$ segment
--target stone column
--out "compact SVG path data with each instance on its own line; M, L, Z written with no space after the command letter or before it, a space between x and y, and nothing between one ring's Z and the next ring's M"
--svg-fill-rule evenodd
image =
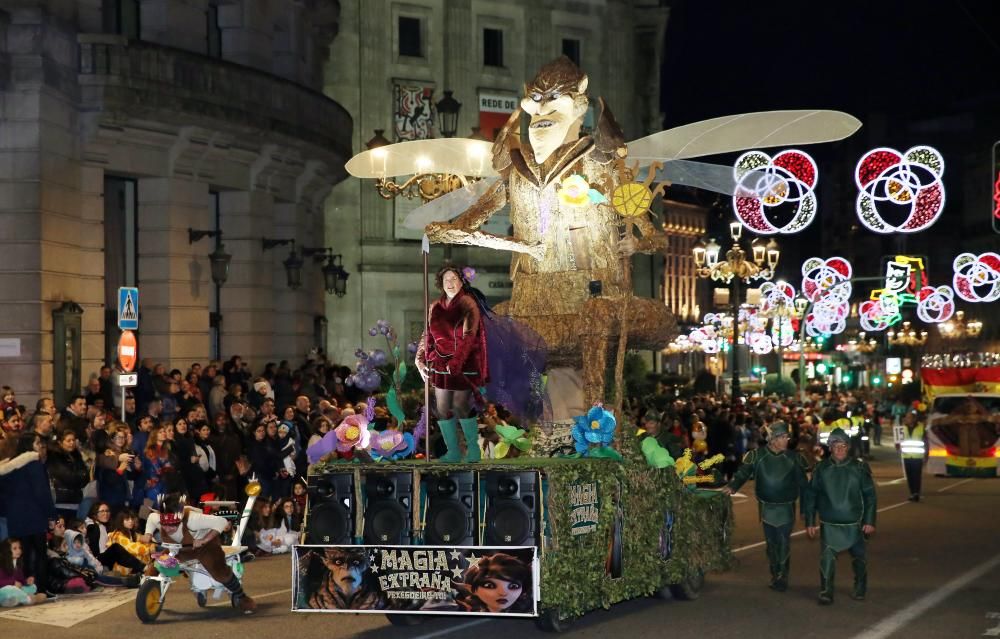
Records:
M137 186L138 270L138 286L140 290L140 309L139 358L149 357L158 362L184 370L192 361L205 361L209 355L209 305L214 292L208 255L214 248L214 239L205 238L193 244L189 243L188 228L212 230L214 226L214 216L210 210L208 188L205 183L175 178L157 177L140 179Z
M142 40L203 54L207 52L206 16L207 0L141 0L139 25L140 24Z
M221 227L227 252L233 256L228 279L221 292L222 334L222 358L227 359L233 355L241 355L250 365L252 370L263 370L263 363L258 360L271 356L273 333L278 324L274 316L276 301L271 293L275 258L285 259L290 247L278 247L267 252L262 251L261 237L284 238L286 234L273 226L274 197L264 190L220 192Z
M14 386L19 401L31 406L40 395L51 396L53 385L53 310L69 300L83 307L81 383L103 361L103 240L100 174L81 169L77 139L75 35L41 7L23 6L0 12L0 98L4 106L0 116L0 219L0 282L0 297L4 311L0 316L0 367L4 372L4 383Z
M245 0L237 3L220 5L218 9L219 26L222 31L222 46L223 58L239 64L261 69L272 69L273 41L272 10L270 2L250 1Z

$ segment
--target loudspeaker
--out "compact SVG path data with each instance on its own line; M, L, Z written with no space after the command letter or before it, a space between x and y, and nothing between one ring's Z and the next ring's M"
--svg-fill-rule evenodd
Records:
M371 474L365 476L366 498L364 514L364 543L372 545L386 544L397 545L410 544L412 512L412 474L403 472L382 474Z
M484 545L491 546L526 546L537 545L538 515L537 473L532 472L484 472L487 498Z
M423 483L427 496L427 505L424 540L426 545L471 546L476 544L476 481L472 470L441 475L423 477Z
M306 543L313 544L353 544L353 532L355 505L353 479L353 472L313 475L308 476L307 490L309 498L309 507L307 520Z

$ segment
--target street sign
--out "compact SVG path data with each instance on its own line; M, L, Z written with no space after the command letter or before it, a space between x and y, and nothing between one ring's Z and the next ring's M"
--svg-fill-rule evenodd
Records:
M118 321L118 327L122 330L138 330L139 326L139 293L138 288L132 287L120 287L118 290L118 309L117 313Z
M893 427L893 437L894 443L900 443L906 439L906 427L902 425Z
M129 373L134 370L137 359L137 341L134 334L129 330L124 330L121 335L118 344L117 354L122 368L125 372Z
M124 373L119 375L119 386L124 388L125 387L133 387L137 386L138 377L138 373Z

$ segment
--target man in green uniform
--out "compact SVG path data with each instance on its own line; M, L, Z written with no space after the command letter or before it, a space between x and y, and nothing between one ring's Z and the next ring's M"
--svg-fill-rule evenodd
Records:
M831 455L818 464L813 473L811 482L803 500L807 532L812 539L821 531L821 554L820 558L821 590L818 599L819 605L833 604L835 567L838 554L846 549L851 555L854 575L853 600L863 600L866 594L867 574L865 551L865 539L875 533L876 507L876 491L870 467L864 461L849 457L849 437L843 430L837 427L829 436ZM816 525L817 513L820 526Z
M769 429L767 446L749 451L731 481L723 490L729 496L750 479L755 479L755 491L759 506L759 512L763 527L771 575L770 587L780 593L788 588L790 560L790 536L795 520L795 503L807 488L806 468L808 463L800 453L788 449L789 429L785 422L777 421Z

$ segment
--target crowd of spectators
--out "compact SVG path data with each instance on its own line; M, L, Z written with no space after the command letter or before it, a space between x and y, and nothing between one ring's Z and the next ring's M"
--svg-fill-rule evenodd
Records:
M242 501L245 484L253 477L261 483L261 492L244 542L257 554L287 552L300 530L305 502L306 447L354 411L359 392L341 383L351 371L313 359L294 370L285 362L267 364L259 376L253 376L238 355L224 362L192 363L187 371L170 370L147 359L138 368L138 385L122 392L112 368L106 366L91 376L83 392L70 398L64 407L57 407L51 398L42 397L30 411L18 403L15 390L4 385L0 410L0 588L14 588L0 592L0 604L32 603L46 593L83 592L96 586L135 586L151 556L152 540L142 534L144 521L166 492L180 491L192 501Z

